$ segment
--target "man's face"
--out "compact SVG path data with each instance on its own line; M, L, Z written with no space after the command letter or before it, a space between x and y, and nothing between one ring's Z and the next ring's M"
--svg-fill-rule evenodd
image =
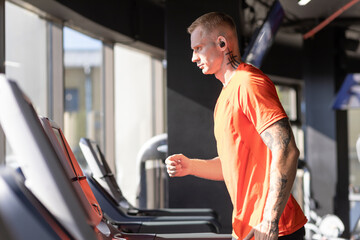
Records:
M198 27L191 33L191 48L193 49L192 62L196 63L198 67L202 70L203 74L215 74L219 71L221 64L222 57L221 52L218 47L216 43L216 37L212 34L205 34L207 33L200 28L202 27Z

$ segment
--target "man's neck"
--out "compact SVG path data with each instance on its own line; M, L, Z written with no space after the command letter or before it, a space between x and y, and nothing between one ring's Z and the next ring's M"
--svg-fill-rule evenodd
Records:
M234 74L236 71L236 70L241 63L240 56L240 54L234 55L231 51L227 53L226 52L224 62L221 70L219 73L215 74L215 77L222 82L223 85L225 86L230 82L231 78Z
M236 70L237 69L231 71L227 71L225 74L224 82L223 83L224 87L226 87L230 81L233 75L235 74Z

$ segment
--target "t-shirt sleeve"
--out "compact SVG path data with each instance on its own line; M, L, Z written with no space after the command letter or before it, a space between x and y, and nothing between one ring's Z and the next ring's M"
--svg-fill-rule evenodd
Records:
M247 117L253 124L260 135L267 127L268 127L277 121L283 118L286 118L287 116L281 104L279 99L274 85L271 80L262 74L250 74L247 79L242 79L242 83L239 87L238 96L240 106L242 110Z

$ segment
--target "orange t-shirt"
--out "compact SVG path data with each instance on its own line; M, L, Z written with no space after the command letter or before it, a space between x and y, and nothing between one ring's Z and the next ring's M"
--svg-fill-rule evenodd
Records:
M233 236L239 239L246 237L250 230L261 222L269 187L270 177L271 152L260 137L260 133L277 121L287 116L279 101L275 87L271 80L258 69L242 62L226 87L224 87L217 101L214 113L215 124L214 129L218 152L221 162L224 179L233 204ZM291 194L279 222L279 236L291 234L302 227L307 220L297 202Z

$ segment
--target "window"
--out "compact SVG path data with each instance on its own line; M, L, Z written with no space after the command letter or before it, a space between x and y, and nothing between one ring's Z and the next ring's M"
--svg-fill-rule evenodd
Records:
M47 75L48 71L47 56L47 22L37 16L37 15L9 2L5 2L5 36L6 46L5 53L6 77L15 80L20 86L25 93L31 100L38 114L45 116L48 114L48 88Z
M104 147L104 125L103 102L103 89L102 66L103 59L102 54L102 42L65 26L63 34L64 38L64 56L65 80L64 99L65 103L64 110L64 133L77 159L80 161L83 157L79 148L79 141L81 137L86 137L97 142L102 147Z
M115 140L115 149L117 172L117 178L123 193L132 204L136 205L136 198L140 176L139 162L137 162L137 155L142 145L153 136L164 132L164 100L165 96L164 91L163 67L161 61L153 58L147 54L125 46L117 44L114 49L115 81L115 127L116 131Z
M276 85L277 92L280 100L291 122L292 121L296 121L298 120L297 97L297 92L295 87L288 86L284 85Z
M47 76L48 72L47 49L47 22L35 14L14 4L6 1L5 4L5 65L6 77L17 82L22 90L30 99L38 114L47 116L49 111L48 98L48 80ZM6 145L6 161L9 165L14 164L12 151L8 143Z

